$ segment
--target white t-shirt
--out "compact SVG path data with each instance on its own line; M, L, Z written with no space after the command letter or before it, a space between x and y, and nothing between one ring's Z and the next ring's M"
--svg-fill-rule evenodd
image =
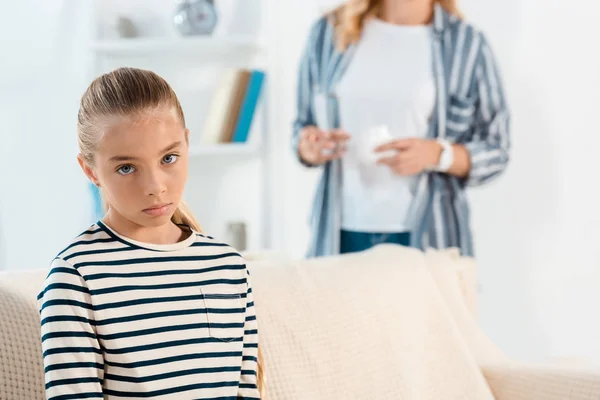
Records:
M378 144L400 138L425 137L429 128L429 121L434 108L436 95L432 64L431 44L432 26L406 26L390 24L377 19L372 19L367 22L353 59L337 88L337 95L339 99L341 125L352 137L348 144L348 151L342 162L343 167L342 212L342 229L367 232L402 232L412 230L406 223L406 217L412 200L417 177L402 177L393 174L388 166L375 164L380 156L372 151Z

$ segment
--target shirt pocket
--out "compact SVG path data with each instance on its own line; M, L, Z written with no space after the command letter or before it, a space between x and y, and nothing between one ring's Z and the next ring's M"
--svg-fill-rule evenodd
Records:
M448 114L446 126L446 136L457 142L466 137L472 132L475 120L476 104L476 99L469 97L450 96Z
M228 293L208 288L201 288L201 295L210 337L225 342L230 342L237 341L243 338L244 333L245 315L246 308L244 302L245 300L240 293Z

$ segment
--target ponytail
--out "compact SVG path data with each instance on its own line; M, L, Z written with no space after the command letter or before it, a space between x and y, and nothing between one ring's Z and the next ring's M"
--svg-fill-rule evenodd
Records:
M175 211L171 219L173 223L180 225L181 224L186 225L198 232L202 232L202 228L193 215L188 207L182 200L179 205Z
M258 348L257 375L257 385L260 395L260 400L266 400L266 377L264 367L264 360L262 352L260 346Z

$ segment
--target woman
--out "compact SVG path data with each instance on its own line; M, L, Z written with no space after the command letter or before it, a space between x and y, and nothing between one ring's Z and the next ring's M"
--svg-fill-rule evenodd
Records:
M324 166L321 180L316 193L311 221L313 237L308 256L319 256L363 250L380 243L395 243L424 249L458 247L464 255L473 255L473 249L465 187L485 184L505 170L509 158L509 115L500 79L490 47L483 34L461 19L454 0L350 0L313 25L299 72L298 115L294 125L293 146L301 162L308 166Z

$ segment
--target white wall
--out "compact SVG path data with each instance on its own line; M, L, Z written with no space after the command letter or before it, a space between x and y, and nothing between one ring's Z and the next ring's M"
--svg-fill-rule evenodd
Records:
M0 268L30 268L46 266L69 239L81 232L91 210L84 181L77 169L75 140L75 117L77 110L77 97L82 89L85 58L76 54L81 45L81 35L71 35L72 32L85 32L89 3L74 1L49 2L29 0L16 2L2 2L0 10L0 107Z
M268 36L271 58L270 63L272 71L271 101L272 107L270 122L275 146L280 149L277 155L278 173L275 178L282 188L276 193L280 206L277 219L283 222L278 235L284 239L280 245L290 255L297 258L303 257L309 237L307 226L309 205L319 172L301 168L293 156L290 145L292 122L295 116L297 69L299 58L307 39L307 33L315 19L320 14L321 9L317 1L282 1L272 0L268 6L268 19L272 34Z
M474 226L482 272L484 323L490 333L512 351L532 357L576 355L600 362L600 346L595 339L600 335L600 325L594 317L593 307L600 299L596 289L600 286L600 260L597 244L599 240L596 177L593 162L600 138L594 133L599 96L596 91L600 58L594 50L599 31L594 22L600 8L596 3L580 0L571 2L530 0L526 2L506 1L501 3L465 1L465 9L489 33L502 64L514 116L513 129L514 148L511 168L498 184L472 193ZM515 23L509 30L507 20Z

